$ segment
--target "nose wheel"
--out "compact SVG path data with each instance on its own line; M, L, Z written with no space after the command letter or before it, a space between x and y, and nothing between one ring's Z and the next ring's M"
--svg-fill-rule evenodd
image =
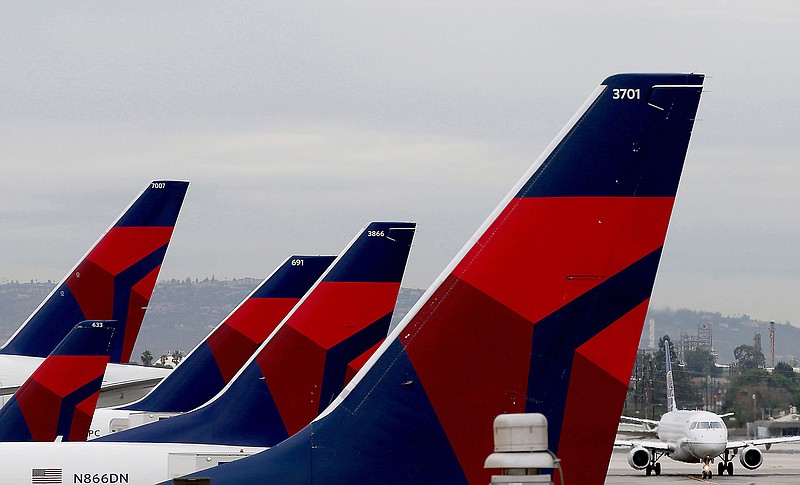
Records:
M708 457L703 460L702 475L702 479L704 479L711 478L713 474L712 473L712 468L710 462L711 461ZM719 466L722 467L723 463L720 463Z

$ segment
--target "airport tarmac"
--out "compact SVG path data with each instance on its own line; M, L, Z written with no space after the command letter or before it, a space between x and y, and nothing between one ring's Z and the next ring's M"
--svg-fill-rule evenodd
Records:
M644 470L638 471L631 468L627 462L628 449L618 448L614 450L607 474L605 485L646 484L661 485L684 484L698 482L725 485L757 485L800 484L800 443L773 445L770 451L764 452L764 460L762 466L755 470L747 470L739 463L737 455L734 462L734 475L716 476L716 461L713 467L714 475L711 479L704 480L700 478L701 465L677 462L665 457L660 460L663 473L659 476L646 476Z

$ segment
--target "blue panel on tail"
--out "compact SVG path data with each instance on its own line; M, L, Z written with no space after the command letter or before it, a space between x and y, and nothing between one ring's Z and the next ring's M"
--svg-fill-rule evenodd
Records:
M693 122L702 87L703 75L616 75L605 80L607 88L546 159L536 173L518 193L518 197L613 196L674 196L683 166L682 162L687 150ZM650 87L654 85L693 85L697 88L662 90ZM651 92L656 94L654 99L660 106L651 102ZM604 168L598 176L597 166Z
M348 484L361 483L378 483L389 485L404 483L431 483L466 484L466 479L424 390L400 343L395 341L343 403L321 421L315 422L287 440L256 456L204 471L190 476L211 477L214 485L253 483L268 484L303 483ZM368 413L358 407L366 402L371 407ZM365 391L381 398L369 400ZM364 442L363 436L369 436L369 443Z
M414 234L415 223L381 222L373 222L363 231L353 244L326 276L324 282L397 282L401 281L406 265L409 250ZM364 248L370 248L369 252Z
M140 400L118 409L136 410L156 412L185 412L203 404L215 396L226 384L219 369L214 363L215 361L207 343L203 342L200 346L193 351L190 358L188 357L152 391ZM168 378L172 384L166 384Z
M117 222L113 227L170 227L175 225L183 201L188 188L189 182L181 181L153 181L150 185Z
M533 335L529 378L525 413L542 413L548 417L548 447L557 453L569 386L569 377L575 350L617 320L647 299L650 295L661 253L658 249L535 324ZM563 349L556 353L553 349Z
M192 412L102 437L94 441L153 442L228 444L246 446L266 446L280 442L288 437L286 430L280 428L282 421L257 364L253 361L232 384L227 391L214 401Z

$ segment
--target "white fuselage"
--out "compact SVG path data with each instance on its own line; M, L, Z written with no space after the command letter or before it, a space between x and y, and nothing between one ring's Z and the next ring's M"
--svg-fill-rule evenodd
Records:
M728 434L727 428L721 418L713 413L702 411L677 410L666 413L660 419L658 427L658 435L660 440L675 445L675 451L669 454L670 458L677 461L696 463L708 458L713 458L723 453L726 449Z
M168 480L257 453L265 448L212 445L129 443L102 443L82 442L36 443L0 443L0 485L29 485L34 482L31 477L46 470L61 477L61 481L53 482L68 485L95 483L150 485Z
M109 364L104 375L98 407L127 404L144 396L164 377L170 373L171 369L118 364ZM38 367L43 362L44 358L13 355L0 355L0 406L9 400L18 387L22 385Z
M183 413L171 413L159 412L137 411L109 408L104 408L95 410L90 427L88 437L89 440L101 437L106 435L158 421Z

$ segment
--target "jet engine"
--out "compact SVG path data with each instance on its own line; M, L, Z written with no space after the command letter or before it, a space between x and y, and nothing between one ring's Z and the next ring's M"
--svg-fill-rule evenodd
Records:
M743 449L740 453L740 464L747 469L752 470L757 468L761 466L763 462L763 455L761 451L754 446L750 445ZM630 457L629 460L630 463Z
M640 446L637 446L631 450L628 454L627 459L630 466L635 469L640 470L645 468L651 462L652 456L650 451Z

